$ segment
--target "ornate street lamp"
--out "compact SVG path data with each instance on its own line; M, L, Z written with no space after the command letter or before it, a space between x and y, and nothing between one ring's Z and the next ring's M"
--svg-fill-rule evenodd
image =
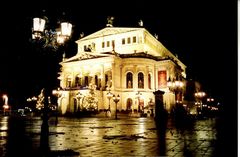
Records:
M117 119L117 103L119 102L120 98L120 96L118 94L117 96L113 95L113 101L115 102L116 106L115 115L115 119Z
M107 97L109 101L109 104L107 112L107 116L109 116L110 118L111 114L110 101L113 96L112 92L111 94L111 90L108 86L108 90Z
M169 76L169 78L167 83L167 87L168 86L170 91L174 92L175 96L176 103L179 104L177 103L182 103L182 94L181 96L182 89L184 85L184 84L181 79L179 81L178 76L176 80L171 80Z
M60 28L62 29L57 28L56 31L50 30L45 29L46 21L47 23L46 18L42 18L36 17L37 18L33 18L33 24L32 35L32 39L38 41L42 43L44 43L43 48L51 47L55 49L62 44L68 39L69 39L71 34L72 28L72 24L67 22L63 22L59 25L61 26ZM44 92L45 96L44 106L45 110L48 108L48 98L45 88ZM44 113L45 117L47 115L45 111Z
M200 105L200 109L202 113L203 103L203 99L206 95L206 93L202 91L200 92L198 92L194 93L195 98L196 96L197 101L199 101ZM198 102L197 103L198 105Z
M33 20L32 37L33 41L36 41L43 45L42 49L46 48L50 48L54 50L55 50L68 39L69 39L71 34L72 28L72 24L68 22L62 22L60 25L60 29L58 28L54 30L50 29L46 29L45 25L48 22L46 17L42 18L36 17ZM44 88L43 91L44 99L44 103L42 119L43 120L41 128L41 134L45 139L41 140L41 146L44 146L43 151L49 151L48 144L49 127L48 126L48 114L49 100L48 102L49 89Z
M46 21L48 19L44 18L35 17L34 19L33 17L33 26L32 35L32 39L37 40L43 40L41 41L45 42L44 47L48 47L48 46L52 47L57 48L58 45L63 43L70 38L72 30L72 24L68 22L62 22L60 25L60 29L58 28L54 31L50 29L50 30L45 29Z

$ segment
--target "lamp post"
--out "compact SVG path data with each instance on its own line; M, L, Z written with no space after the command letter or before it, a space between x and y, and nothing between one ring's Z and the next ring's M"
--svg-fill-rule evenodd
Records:
M208 108L208 112L211 113L211 116L215 115L216 111L218 110L218 108L214 102L215 102L215 99L211 97L209 97L207 98Z
M180 103L182 103L182 89L184 85L184 84L181 79L179 81L178 76L176 80L171 80L169 77L167 84L168 87L170 91L174 92L175 96L175 100L177 104Z
M213 104L214 106L213 102L214 104L214 98L210 97L208 99L207 97L208 108L210 108L214 107Z
M46 29L47 18L42 18L36 17L34 18L33 19L32 38L32 39L38 43L44 45L41 45L43 49L46 48L50 48L54 50L56 50L61 44L65 44L63 43L70 38L72 28L72 24L68 22L62 22L60 25L60 29L58 28L54 30L50 29ZM49 92L50 90L44 87L43 91L44 99L44 103L42 119L43 120L41 128L41 138L40 145L44 148L42 148L44 152L48 152L49 150L48 137L49 133L48 120L48 108L49 104L48 99Z
M214 98L210 97L208 99L207 97L207 101L211 106L212 104L210 103L214 102Z
M110 101L113 96L113 94L111 92L109 86L108 89L107 97L109 101L109 105L107 111L107 116L111 117L111 110L110 105Z
M115 119L117 119L117 103L119 102L120 98L120 96L118 94L117 96L113 95L113 101L114 101L116 105L115 114Z
M200 102L200 114L201 114L203 107L203 99L206 95L206 93L202 91L201 92L197 92L193 95L196 97L197 102Z
M62 92L59 87L57 90L53 90L52 93L54 95L58 98L56 106L56 116L55 123L57 126L58 122L58 112L59 100L60 102L59 98L62 97Z
M173 111L173 117L174 115L176 119L181 118L184 116L184 112L186 111L187 106L183 106L182 103L183 95L182 97L182 92L184 84L181 79L181 76L179 80L177 75L176 79L171 80L170 76L167 83L167 86L172 93L174 93L175 104L172 108L173 110L171 112Z
M32 96L34 97L29 98L31 97L27 98L26 102L27 101L29 104L28 108L29 106L31 110L34 110L36 108L36 104L37 98L36 96Z

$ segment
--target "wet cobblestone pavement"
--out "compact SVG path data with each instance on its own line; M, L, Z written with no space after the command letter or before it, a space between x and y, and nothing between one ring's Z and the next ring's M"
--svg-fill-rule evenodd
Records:
M58 151L68 149L80 153L76 156L86 157L91 156L97 157L114 156L169 156L173 157L195 156L212 157L215 153L215 146L217 139L216 132L216 119L204 119L194 121L191 125L184 129L178 128L169 120L168 121L166 129L162 130L157 129L154 119L151 117L143 118L139 118L123 116L118 116L120 117L116 120L112 117L70 118L58 117L59 123L55 126L55 118L51 117L49 120L49 146L50 150ZM1 156L8 156L7 153L10 152L19 156L39 156L40 140L41 125L42 121L40 117L32 117L12 118L7 116L5 117L0 117L0 152Z

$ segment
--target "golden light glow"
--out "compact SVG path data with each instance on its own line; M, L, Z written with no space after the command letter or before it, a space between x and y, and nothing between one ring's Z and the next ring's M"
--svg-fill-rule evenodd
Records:
M214 99L212 98L207 98L207 101L210 102L212 101L213 103Z
M61 35L61 32L57 32L57 43L63 44L65 40L65 37Z
M74 105L73 99L76 99L76 95L70 95L71 91L79 88L81 90L87 88L91 82L96 84L96 96L99 101L98 109L106 109L108 103L108 99L110 99L110 103L114 103L112 95L108 91L106 87L112 87L111 92L120 95L121 99L119 103L119 107L121 110L130 109L137 109L138 105L147 106L148 100L150 98L154 99L154 95L148 92L149 90L153 91L158 89L169 92L163 99L169 110L176 101L181 102L184 100L184 89L182 87L186 86L184 79L185 66L180 62L180 66L184 71L181 75L179 70L177 71L178 67L171 65L171 62L167 62L166 66L158 64L149 64L151 59L152 58L144 58L139 59L132 56L137 55L141 55L141 52L147 52L145 55L159 56L159 53L165 56L171 56L173 55L158 42L153 44L154 41L148 41L148 37L150 34L142 34L143 29L121 28L116 28L114 27L101 30L93 34L80 39L77 41L78 47L77 54L63 62L63 67L61 70L61 75L65 77L61 81L60 86L67 89L65 92L67 96L66 103L61 100L61 104L67 105L71 113ZM160 82L154 67L158 69L165 69L167 73L164 77L168 77L170 82L167 81L167 85L172 88L166 88L165 81L163 86L156 86ZM138 73L142 71L147 73L143 77L144 88L138 88ZM73 75L72 82L68 82L67 76L69 74ZM92 42L96 46L92 49L88 50L88 46L91 46ZM139 89L143 95L135 95ZM113 49L116 53L113 55L105 52L112 52ZM77 76L82 77L82 79L74 78ZM94 50L90 53L84 51ZM127 77L128 72L132 73ZM130 80L131 85L127 84ZM128 57L121 57L121 55L126 56Z
M197 92L196 94L195 92L195 97L200 97L200 98L205 96L207 94L204 92Z
M8 103L8 97L5 93L2 97L4 101L4 104L7 105Z
M174 86L173 85L173 83L171 82L167 82L167 86L170 87Z
M4 109L9 109L9 105L5 104L3 106Z

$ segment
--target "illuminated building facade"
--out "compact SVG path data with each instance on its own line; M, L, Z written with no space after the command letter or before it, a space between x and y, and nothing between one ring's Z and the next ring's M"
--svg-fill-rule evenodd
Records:
M88 36L82 37L76 41L78 48L76 55L70 58L63 58L63 61L60 63L62 67L59 78L60 82L61 95L58 99L59 108L62 114L68 113L73 113L83 109L92 108L99 110L104 110L108 109L110 103L111 110L115 110L114 100L106 93L110 93L120 96L120 100L117 106L118 111L133 111L138 112L143 109L154 109L154 105L155 97L153 93L155 91L160 90L165 92L163 96L164 100L164 106L169 112L177 100L178 101L183 101L184 97L182 93L180 98L176 97L176 93L169 89L167 85L168 80L172 80L181 79L183 82L186 78L186 67L183 63L158 41L158 38L152 34L142 26L134 28L120 27L114 27L111 25L106 25L108 26ZM181 92L184 93L184 87Z

